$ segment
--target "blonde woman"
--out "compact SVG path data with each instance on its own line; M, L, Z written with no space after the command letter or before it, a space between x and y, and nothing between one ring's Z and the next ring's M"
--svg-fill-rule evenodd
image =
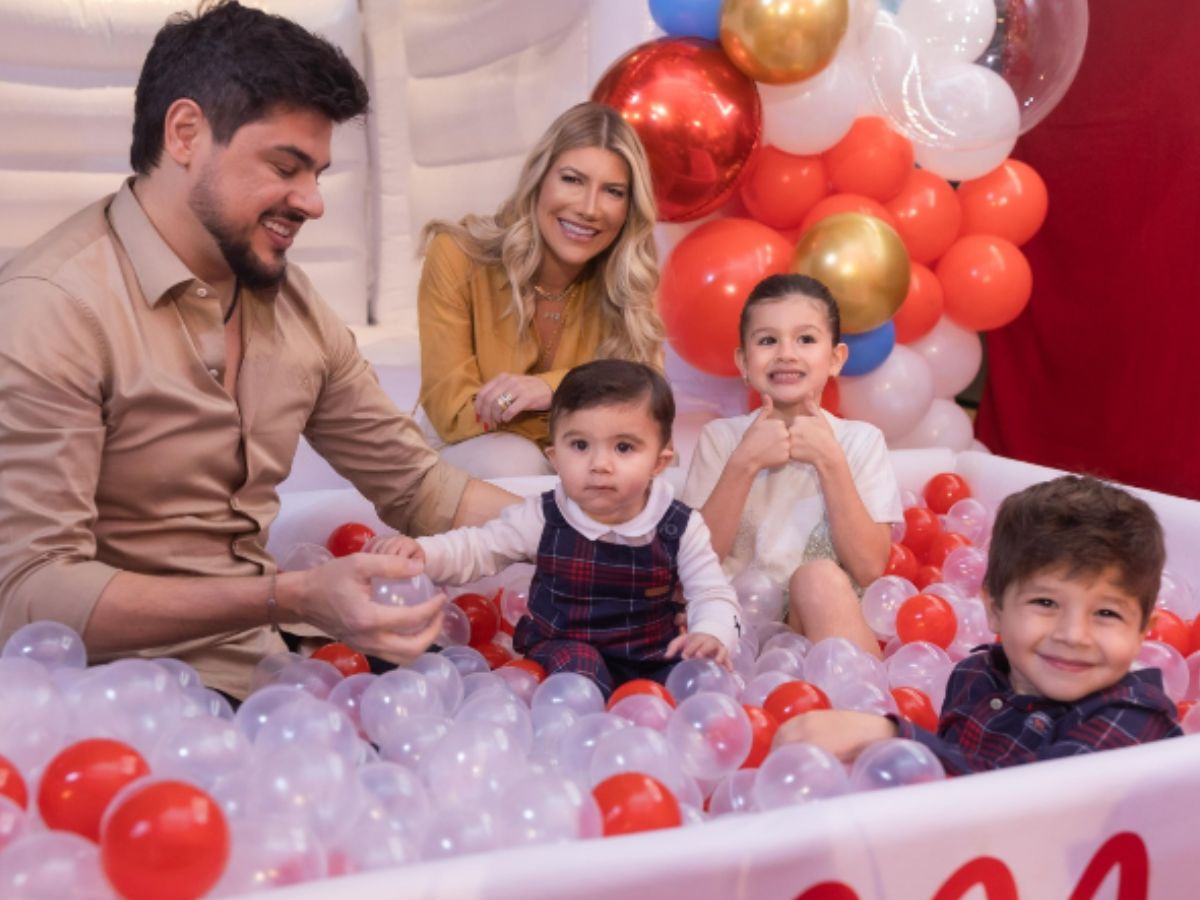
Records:
M468 215L459 222L433 221L423 231L425 258L418 298L422 372L420 399L428 438L445 458L481 478L550 473L542 449L548 441L547 414L554 391L569 368L595 358L620 358L662 367L663 326L652 302L659 277L652 231L656 216L647 159L636 134L611 107L584 102L563 113L534 147L524 165L515 191L493 216Z

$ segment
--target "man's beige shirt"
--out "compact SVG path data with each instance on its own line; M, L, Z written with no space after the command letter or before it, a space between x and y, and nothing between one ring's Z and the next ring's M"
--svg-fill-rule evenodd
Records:
M90 206L49 233L0 270L0 644L19 627L35 619L57 619L82 633L100 594L119 569L154 575L247 576L275 570L266 548L268 530L280 507L276 486L288 475L301 434L375 505L382 519L405 533L434 533L450 527L468 477L429 451L416 425L388 399L348 331L294 265L277 291L241 293L243 356L234 397L222 388L226 362L221 305L212 287L194 277L155 230L127 183L117 194ZM143 656L174 655L197 667L209 685L241 697L247 692L252 666L265 654L283 649L278 637L260 628L145 651Z

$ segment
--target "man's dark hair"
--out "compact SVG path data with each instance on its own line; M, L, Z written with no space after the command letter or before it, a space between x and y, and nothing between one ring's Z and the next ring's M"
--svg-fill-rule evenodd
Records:
M750 326L751 310L762 303L777 301L789 297L800 297L811 300L821 306L826 316L834 345L838 344L841 339L839 308L831 291L822 281L807 275L792 273L770 275L760 281L752 290L745 302L739 319L739 331L740 341L744 348Z
M341 50L286 18L225 1L203 6L195 17L185 12L172 17L156 36L142 68L136 90L133 135L130 158L134 172L145 175L158 165L163 148L164 123L167 110L177 99L188 98L199 104L217 142L225 146L241 126L268 116L277 109L314 109L338 124L366 113L369 97L365 83Z
M642 363L615 359L603 359L589 362L572 368L563 379L554 393L549 414L549 430L553 438L560 416L581 410L603 406L620 405L645 401L652 419L659 425L663 447L670 442L675 411L675 403L671 387L658 371Z
M1044 571L1064 571L1067 578L1094 577L1112 567L1120 587L1139 601L1144 628L1155 606L1166 556L1162 528L1150 505L1123 490L1089 476L1068 475L1034 485L1006 498L1000 505L993 530L984 584L993 604L1000 605L1006 588Z

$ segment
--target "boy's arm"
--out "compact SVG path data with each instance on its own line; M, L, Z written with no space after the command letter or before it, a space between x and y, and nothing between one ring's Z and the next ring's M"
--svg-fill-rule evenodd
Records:
M481 526L460 528L441 534L416 539L425 557L425 574L437 584L461 584L494 574L511 563L531 560L535 557L544 523L540 495L504 508L499 517Z
M705 633L717 638L731 652L740 633L740 607L736 593L731 586L712 547L709 530L703 518L693 510L681 541L677 560L678 572L687 610L687 625L689 633Z

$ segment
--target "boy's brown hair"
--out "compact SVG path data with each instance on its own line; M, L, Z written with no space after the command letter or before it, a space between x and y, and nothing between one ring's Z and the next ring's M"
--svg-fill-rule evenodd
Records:
M1004 499L998 510L990 545L984 586L993 604L1000 606L1006 588L1045 570L1065 570L1067 577L1094 576L1111 567L1116 570L1118 585L1139 601L1143 628L1147 625L1156 603L1166 554L1161 524L1148 504L1123 490L1089 476L1068 475L1034 485Z

